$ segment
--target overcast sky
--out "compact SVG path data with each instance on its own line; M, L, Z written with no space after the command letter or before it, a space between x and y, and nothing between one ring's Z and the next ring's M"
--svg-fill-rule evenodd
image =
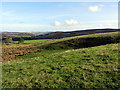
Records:
M118 28L118 3L116 2L105 2L101 3L99 2L95 3L93 2L89 3L87 2L83 3L77 2L73 3L75 2L68 3L70 2L33 2L5 2L3 3L2 4L2 23L0 23L2 26L2 31L17 32L38 32L57 31L68 31L79 30L99 28Z

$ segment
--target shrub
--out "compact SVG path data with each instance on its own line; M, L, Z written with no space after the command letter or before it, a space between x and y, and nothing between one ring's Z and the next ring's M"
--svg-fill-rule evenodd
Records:
M11 37L6 37L3 41L3 43L9 44L7 43L12 43L12 41L13 41Z
M24 41L25 40L21 37L18 42L19 43L23 43Z

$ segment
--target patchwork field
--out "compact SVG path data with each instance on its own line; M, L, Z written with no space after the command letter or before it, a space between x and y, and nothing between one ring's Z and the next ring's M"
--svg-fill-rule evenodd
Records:
M105 34L100 34L86 35L74 37L59 39L51 40L29 44L21 44L21 46L28 48L28 47L24 45L30 45L28 50L32 49L33 50L37 50L39 51L32 52L28 52L24 54L20 55L20 54L15 56L15 60L13 61L7 61L3 63L3 80L2 84L3 88L68 88L66 89L73 88L83 88L81 89L88 88L114 88L118 89L120 84L119 78L119 65L118 60L119 60L118 56L120 51L119 51L118 47L119 43L119 34L117 33L103 33ZM18 47L14 45L14 47L10 45L6 46L11 48L15 48ZM16 51L20 51L24 49L20 49ZM6 51L7 53L11 51ZM7 47L2 47L5 48Z

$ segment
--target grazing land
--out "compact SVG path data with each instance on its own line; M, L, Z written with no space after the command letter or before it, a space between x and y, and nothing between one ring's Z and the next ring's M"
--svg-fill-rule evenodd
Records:
M4 54L5 55L11 55L15 54L17 56L13 56L11 60L4 59L3 68L3 83L2 81L3 88L69 88L83 88L81 89L88 88L114 88L118 89L120 84L119 79L119 65L118 60L119 60L118 56L120 51L119 51L118 47L120 38L120 36L118 32L112 32L110 33L104 33L87 35L57 39L37 42L33 43L9 45L7 46L3 46L3 50L10 48L17 49L13 51L15 52L10 54L11 50L6 50ZM23 54L18 53L19 52L27 52ZM29 50L34 50L30 52L29 51ZM14 61L12 61L13 59L14 57ZM25 48L24 50L22 49Z
M20 57L22 59L17 61L4 63L3 66L3 87L6 88L54 88L119 88L119 84L118 79L119 75L118 64L118 45L116 44L107 44L109 45L98 46L96 47L72 50L60 50L46 51L35 53L31 53L27 55Z
M27 40L23 43L30 43L43 41L52 40L50 39L40 39L38 40Z
M27 43L32 43L44 41L50 40L52 39L39 39L37 40L26 40L25 39L24 44ZM13 41L14 44L17 44L19 42L17 41Z

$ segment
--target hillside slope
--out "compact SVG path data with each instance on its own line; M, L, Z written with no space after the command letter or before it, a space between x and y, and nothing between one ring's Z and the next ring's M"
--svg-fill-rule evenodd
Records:
M42 35L39 35L31 38L36 39L56 39L68 37L78 36L83 35L93 34L100 33L105 33L112 32L116 32L119 30L117 29L90 29L86 30L80 30L65 32L53 32Z
M110 33L103 33L95 34L87 35L79 36L64 38L60 39L48 40L31 43L23 44L18 44L3 46L2 51L3 49L3 61L8 61L15 60L17 56L25 55L25 54L39 51L48 50L57 50L72 49L84 48L96 46L108 44L114 43L118 43L120 39L120 34L117 32L114 32Z
M118 78L119 78L118 56L118 52L120 52L118 49L118 44L109 44L107 45L100 46L89 48L77 49L58 51L60 50L54 51L56 50L48 50L41 52L34 53L30 53L21 57L20 56L21 60L10 62L3 63L3 82L2 84L3 88L69 88L96 88L119 88L120 83L119 82Z
M47 44L39 47L39 44L38 46L39 48L44 49L51 50L66 49L73 49L84 48L96 46L108 44L115 43L119 43L120 37L120 33L116 32L111 32L113 33L104 33L94 34L88 35L78 36L65 38L61 39L57 39L57 40Z
M118 29L90 29L86 30L80 30L65 32L50 32L42 33L38 32L34 33L36 32L29 33L31 32L26 33L12 32L7 32L9 33L4 32L3 35L7 34L6 35L14 36L13 39L14 41L18 41L19 39L19 37L24 37L25 40L29 40L44 39L58 39L68 37L78 36L85 35L93 34L102 33L117 32L120 30Z

